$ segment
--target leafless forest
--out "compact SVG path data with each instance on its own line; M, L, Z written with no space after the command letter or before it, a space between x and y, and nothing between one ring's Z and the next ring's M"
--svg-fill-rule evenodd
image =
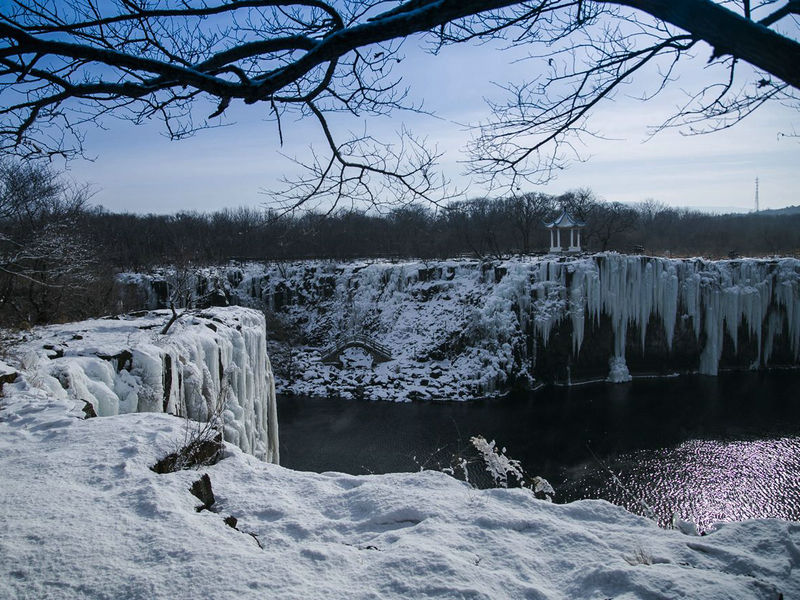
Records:
M91 190L75 185L43 165L5 161L0 171L0 319L5 325L24 326L108 313L114 296L114 273L124 270L142 270L165 265L197 266L234 260L279 261L313 258L342 260L369 257L392 259L431 259L460 256L494 260L514 255L546 252L550 236L543 223L565 208L586 222L584 249L590 252L606 250L661 255L720 258L800 254L800 209L744 214L714 215L670 207L649 199L634 206L600 200L587 188L555 196L533 193L503 198L476 198L433 209L417 204L402 205L382 214L351 210L277 216L268 210L244 208L206 213L185 212L172 215L118 214L91 206Z

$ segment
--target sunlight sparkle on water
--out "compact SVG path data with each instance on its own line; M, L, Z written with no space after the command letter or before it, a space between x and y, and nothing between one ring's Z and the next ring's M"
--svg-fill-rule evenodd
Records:
M601 497L641 514L640 498L656 512L661 525L669 524L675 512L682 519L696 523L701 530L707 530L716 522L737 521L753 518L776 518L800 520L800 483L795 478L800 469L800 437L781 437L767 440L691 440L670 449L642 450L616 456L608 466L618 475L622 487L600 472L588 474L582 483L590 496Z

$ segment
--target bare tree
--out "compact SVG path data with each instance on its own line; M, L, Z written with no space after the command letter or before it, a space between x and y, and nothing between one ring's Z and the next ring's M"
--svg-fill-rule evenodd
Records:
M592 228L589 235L596 237L603 251L608 249L617 236L636 230L638 214L634 209L619 202L613 202L599 205L593 213L591 218ZM615 247L625 247L619 243L614 243Z
M563 208L567 210L574 216L587 224L585 234L587 243L594 239L599 245L601 250L605 251L611 247L618 248L625 248L619 238L633 231L637 226L640 213L634 208L618 202L607 202L599 198L588 188L581 188L567 192L558 198Z
M529 49L541 78L509 86L510 101L493 106L493 117L482 124L472 144L472 172L490 182L543 181L576 153L575 141L586 132L591 110L648 67L658 72L658 84L643 91L647 99L671 83L678 63L707 43L712 61L720 67L703 88L692 93L686 106L662 126L687 125L692 131L727 127L769 100L795 100L800 84L800 44L775 25L800 13L798 0L598 0L394 0L107 0L8 0L0 9L0 147L24 155L68 154L82 151L84 126L116 115L139 122L154 117L162 119L171 138L181 138L201 128L215 126L234 102L260 106L274 118L278 138L291 112L317 121L327 146L307 162L308 172L278 195L287 209L304 205L312 198L326 200L335 207L342 201L364 200L373 203L446 199L447 183L433 174L438 152L401 129L399 143L389 146L366 133L343 137L333 129L332 114L372 115L414 108L393 71L403 39L419 33L435 53L445 45L499 38Z
M632 207L638 212L639 216L640 224L650 227L654 223L658 216L670 210L670 207L665 203L651 198L649 198L634 204Z
M555 200L552 196L540 193L530 193L521 195L515 195L505 201L506 211L510 220L519 236L520 242L519 250L525 255L533 249L532 238L538 230L543 232L542 223L546 216L554 210Z
M0 160L0 220L5 226L21 230L36 228L44 222L74 218L84 210L90 194L89 187L74 185L66 181L46 165L31 165L11 160Z
M467 253L480 257L503 256L520 250L522 242L519 226L509 214L508 199L499 198L491 200L481 199L452 203L447 210L434 211L418 205L402 208L384 215L345 211L328 216L304 212L263 223L263 215L249 211L236 212L237 220L231 221L231 211L197 215L190 220L167 215L135 215L90 211L80 218L81 230L88 234L100 266L109 269L139 270L166 264L195 264L224 263L233 258L256 260L315 258L341 259L370 256L428 258L445 258ZM800 247L800 208L731 215L711 215L685 209L670 208L653 200L632 207L637 213L635 229L624 229L609 236L607 248L623 251L641 244L650 253L670 252L679 254L725 257L733 248L745 256L768 253L797 254ZM578 190L561 197L545 197L554 207L572 196L585 199L576 213L591 220L581 236L592 247L601 248L602 242L597 233L603 227L592 222L594 215L586 210L596 204L601 208L609 206L595 199L589 190ZM529 242L531 251L548 247L548 231L539 224L533 224ZM559 215L554 211L544 217L549 220ZM249 230L253 235L238 235ZM164 296L165 307L170 297Z
M446 214L449 224L458 232L461 243L467 247L472 254L479 258L502 258L508 249L503 239L510 239L511 235L503 235L508 231L510 223L508 212L502 202L486 198L475 198L465 201L451 204L447 209Z
M100 296L99 288L88 293L89 284L94 280L94 258L91 246L76 229L76 221L81 215L89 196L88 188L72 186L44 165L24 165L6 160L0 163L0 318L8 324L49 322L78 307L87 307L94 304L92 296Z
M578 219L585 222L590 220L593 214L601 204L601 201L590 188L586 187L568 191L557 198L562 209L565 209Z

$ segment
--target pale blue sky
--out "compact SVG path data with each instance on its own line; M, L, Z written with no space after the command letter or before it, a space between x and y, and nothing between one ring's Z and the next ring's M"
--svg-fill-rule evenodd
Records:
M709 135L687 137L674 130L663 132L646 142L647 127L659 124L684 97L683 88L691 89L706 76L704 57L697 57L665 95L644 103L622 94L596 111L590 126L611 139L589 141L583 154L587 161L574 163L554 181L543 187L524 186L522 190L558 193L577 187L589 187L606 200L632 202L652 198L674 206L748 210L753 207L755 178L759 176L761 208L776 208L800 203L797 167L800 162L800 138L779 137L779 132L800 131L797 109L776 104L767 105L734 128ZM227 207L261 206L269 199L262 191L277 187L280 176L294 172L295 166L278 152L302 157L320 136L314 122L284 123L285 148L279 149L275 125L265 120L267 105L232 106L229 126L200 132L188 140L172 142L165 138L158 123L136 126L124 121L107 121L105 130L89 130L86 143L87 153L96 157L95 162L75 161L69 165L73 178L95 185L94 202L114 211L169 213L181 210L209 211ZM468 196L479 196L487 191L463 175L464 147L470 135L459 123L473 123L488 115L483 98L501 99L501 92L493 84L535 75L536 61L508 64L513 56L484 47L455 47L435 57L416 51L412 43L405 48L406 59L399 65L413 96L439 117L407 113L366 121L369 132L389 140L401 122L445 151L441 169ZM361 130L365 119L350 120L349 129ZM628 93L641 93L633 85Z

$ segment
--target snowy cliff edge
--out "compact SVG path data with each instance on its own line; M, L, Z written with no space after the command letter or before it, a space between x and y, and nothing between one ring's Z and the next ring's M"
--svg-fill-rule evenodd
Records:
M167 310L105 318L39 328L25 334L13 351L23 381L14 385L42 388L58 399L74 402L75 408L102 417L134 412L163 412L203 422L216 412L222 422L224 439L264 461L278 463L279 455L274 379L266 348L265 316L257 311L239 306L188 312L164 334L159 333L169 317Z

